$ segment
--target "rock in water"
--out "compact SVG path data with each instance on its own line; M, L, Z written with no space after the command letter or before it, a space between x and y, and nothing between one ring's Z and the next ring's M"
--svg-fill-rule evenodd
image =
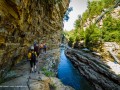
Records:
M96 59L94 59L89 56L85 55L85 52L84 55L82 51L82 53L78 51L71 49L67 49L65 52L66 55L76 67L77 69L78 67L79 72L86 78L95 86L96 90L120 90L120 76L115 74L116 73L111 72L110 67L105 64L101 61Z

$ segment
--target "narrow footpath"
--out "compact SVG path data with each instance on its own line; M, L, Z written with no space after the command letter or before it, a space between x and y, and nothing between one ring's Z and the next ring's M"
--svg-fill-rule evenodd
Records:
M50 50L45 53L41 54L40 55L38 59L37 66L37 72L33 73L30 73L30 68L29 61L27 61L23 62L15 67L14 67L13 71L10 72L15 73L16 78L14 78L6 82L1 84L0 86L0 90L74 90L74 89L68 86L64 86L60 81L60 80L55 77L49 77L45 76L42 70L42 69L46 64L46 62L50 60L49 56L55 53L58 49L53 49L55 50Z

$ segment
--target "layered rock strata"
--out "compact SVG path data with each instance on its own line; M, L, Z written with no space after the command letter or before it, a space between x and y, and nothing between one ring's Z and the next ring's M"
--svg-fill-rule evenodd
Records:
M89 57L91 56L85 55L85 53L81 52L71 49L67 49L65 52L66 55L71 61L83 76L89 80L87 81L89 81L95 86L96 90L120 90L120 76L118 76L111 71L109 67L110 66L108 66L101 61L97 59L93 58Z
M4 77L6 73L11 67L11 65L13 65L21 60L25 56L26 56L28 48L34 41L36 41L40 43L46 42L48 47L48 49L58 48L58 45L60 41L60 33L62 29L62 24L63 17L67 8L69 4L69 0L0 0L0 79Z

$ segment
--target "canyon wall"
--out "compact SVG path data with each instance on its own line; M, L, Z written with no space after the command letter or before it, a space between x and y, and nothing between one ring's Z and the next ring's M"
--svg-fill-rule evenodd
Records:
M41 43L46 42L48 47L48 49L52 49L57 48L59 47L60 39L60 35L62 30L63 22L62 23L64 15L69 5L69 0L0 0L0 78L1 78L5 77L6 73L11 67L13 65L18 62L19 62L27 55L28 47L30 47L34 42L38 42Z

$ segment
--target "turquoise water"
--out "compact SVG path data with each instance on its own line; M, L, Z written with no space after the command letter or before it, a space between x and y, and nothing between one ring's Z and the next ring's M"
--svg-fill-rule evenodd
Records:
M76 90L94 90L87 80L82 76L80 74L77 69L75 69L69 59L65 56L64 51L64 49L61 49L60 62L58 68L58 78L66 85L68 85L72 87Z

